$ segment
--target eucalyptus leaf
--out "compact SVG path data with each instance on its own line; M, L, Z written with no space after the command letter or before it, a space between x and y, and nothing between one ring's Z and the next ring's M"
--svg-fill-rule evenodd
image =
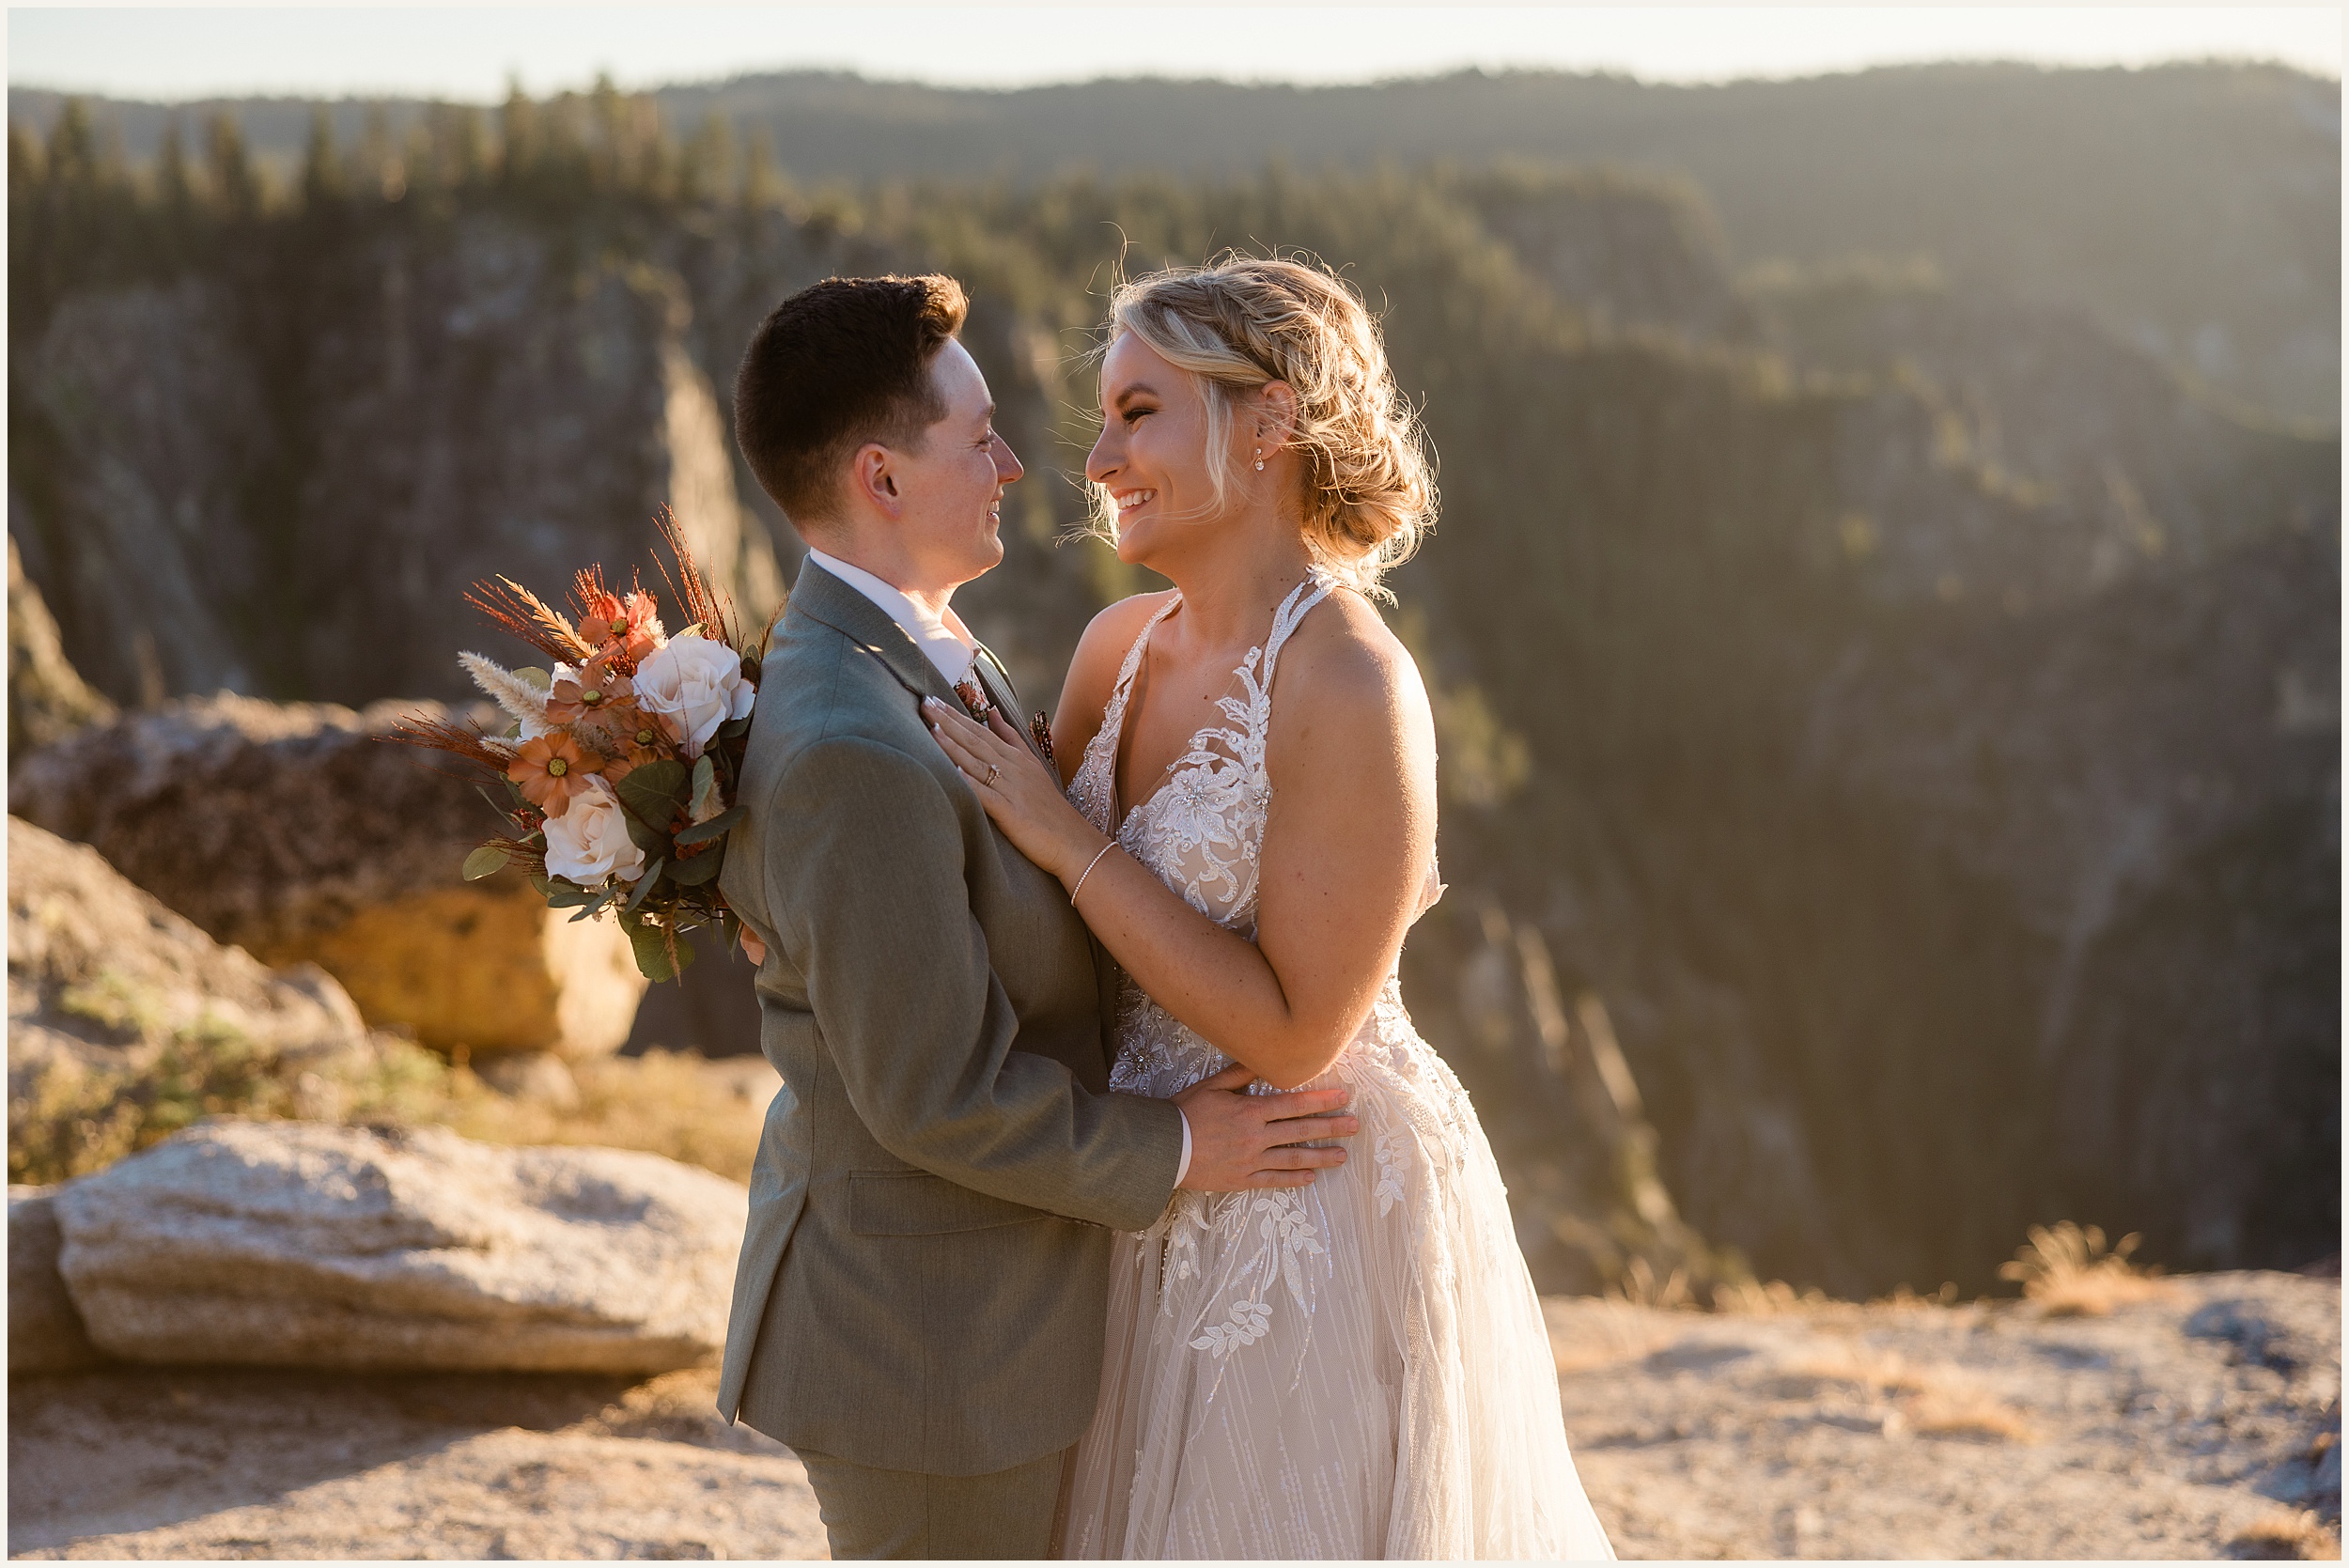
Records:
M467 881L478 880L492 875L505 867L510 860L510 851L501 845L484 845L470 852L461 865L461 877Z
M647 979L656 983L673 978L677 971L669 962L663 933L658 928L638 920L624 923L639 970ZM680 959L688 950L680 946Z
M698 855L675 861L666 874L672 882L681 888L700 886L715 878L723 868L723 847L722 844Z
M650 893L660 880L666 862L663 859L656 858L651 861L635 884L634 890L622 907L620 913L624 919L634 914Z
M571 923L576 923L589 919L618 898L621 889L616 885L592 897L580 911L571 917Z
M623 812L623 819L631 841L647 857L666 857L672 853L669 837L661 829L640 819L632 813Z
M541 692L551 691L552 678L550 671L533 666L521 666L513 669L510 674L521 679Z
M717 800L717 781L714 760L706 753L695 762L692 775L691 798L687 808L689 816L698 823L708 815Z
M742 718L730 720L721 724L715 733L715 737L721 739L732 739L739 737L749 730L752 721L750 716L746 715Z
M635 768L620 780L616 790L624 805L647 824L665 831L670 822L686 804L689 778L685 766L677 760L664 759Z
M706 843L723 836L739 823L745 815L744 805L737 804L708 820L681 831L676 835L674 842L680 848Z

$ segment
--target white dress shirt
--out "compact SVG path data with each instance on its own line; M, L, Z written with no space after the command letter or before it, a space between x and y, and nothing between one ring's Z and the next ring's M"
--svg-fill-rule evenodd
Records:
M952 686L971 676L975 655L975 640L949 607L942 617L931 617L909 595L869 571L811 548L806 558L858 590L900 627Z
M977 642L949 606L941 617L931 617L906 593L871 572L810 547L807 559L863 594L907 634L952 686L972 677ZM1193 1146L1188 1119L1177 1107L1182 1125L1182 1145L1176 1178L1178 1186L1188 1172Z

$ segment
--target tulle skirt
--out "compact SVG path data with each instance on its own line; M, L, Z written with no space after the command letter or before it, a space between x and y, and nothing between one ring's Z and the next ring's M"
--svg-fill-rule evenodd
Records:
M1212 1559L1612 1559L1613 1553L1578 1480L1564 1433L1549 1342L1489 1147L1456 1078L1412 1029L1393 986L1326 1079L1348 1085L1361 1126L1346 1164L1301 1189L1206 1195L1183 1192L1152 1230L1116 1238L1104 1377L1097 1414L1079 1449L1060 1553L1068 1558Z

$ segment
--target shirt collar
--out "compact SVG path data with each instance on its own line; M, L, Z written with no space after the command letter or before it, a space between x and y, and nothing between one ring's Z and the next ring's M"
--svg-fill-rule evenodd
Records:
M952 686L971 676L976 648L950 607L942 619L928 616L910 597L869 571L811 547L807 558L865 597L893 620L909 637Z

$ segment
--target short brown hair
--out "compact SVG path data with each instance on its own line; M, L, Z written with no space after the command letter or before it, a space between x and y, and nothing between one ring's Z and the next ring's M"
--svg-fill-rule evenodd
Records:
M961 285L950 276L830 278L790 296L767 316L754 334L735 379L734 411L737 441L757 481L795 524L826 515L833 504L838 466L856 448L873 440L914 449L926 429L947 413L928 375L934 355L963 325L969 304Z

